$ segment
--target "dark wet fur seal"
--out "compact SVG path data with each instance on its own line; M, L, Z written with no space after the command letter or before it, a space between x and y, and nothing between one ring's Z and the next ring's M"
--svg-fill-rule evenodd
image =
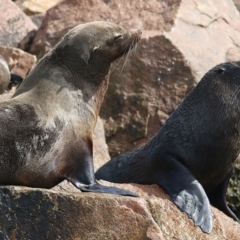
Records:
M212 229L212 216L209 202L216 207L235 220L240 222L234 214L228 207L226 203L226 192L231 172L240 149L240 62L229 62L218 65L207 73L193 90L184 100L173 114L171 115L157 135L144 146L114 158L101 167L95 174L96 178L118 183L158 184L166 190L176 205L193 219L196 225L201 227L204 232L210 233Z
M118 188L103 186L97 183L94 175L92 155L93 148L92 137L99 110L108 84L109 69L112 62L126 53L136 45L141 36L141 30L127 30L117 25L106 22L93 22L79 25L71 30L56 47L45 56L29 74L9 101L0 103L0 184L9 185L9 184L45 188L51 188L66 178L82 191L101 192L124 195L135 196L135 194Z

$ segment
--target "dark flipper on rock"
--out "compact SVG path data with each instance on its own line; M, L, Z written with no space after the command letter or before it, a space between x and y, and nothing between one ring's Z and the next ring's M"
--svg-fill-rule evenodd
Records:
M116 187L111 187L102 185L98 183L95 183L95 184L87 186L82 186L81 185L80 190L84 192L89 192L106 193L120 195L125 196L129 196L138 197L138 195L130 191L121 189Z
M227 205L226 200L226 193L230 177L231 177L231 171L218 186L213 190L207 194L211 204L223 212L228 216L232 218L236 221L240 223L239 219L237 217L231 210Z
M121 195L125 196L129 196L138 197L138 195L130 191L122 189L115 187L104 186L98 183L95 179L93 167L93 161L91 156L89 155L84 155L86 156L81 159L81 161L77 161L78 165L70 175L63 177L65 178L69 181L75 186L79 189L84 192L90 192L105 193Z
M163 165L161 165L160 172L155 174L155 178L161 178L157 180L158 184L165 189L170 196L173 201L183 212L187 213L189 217L193 219L194 223L201 228L203 232L210 233L212 230L213 225L212 220L212 215L209 201L205 192L203 188L200 183L196 180L189 170L186 168L173 157L167 155L166 161L162 161Z

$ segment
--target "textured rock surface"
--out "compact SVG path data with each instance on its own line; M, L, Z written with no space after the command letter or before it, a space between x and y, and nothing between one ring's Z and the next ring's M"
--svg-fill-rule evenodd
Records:
M124 60L116 64L117 66L112 73L110 77L109 87L100 112L100 116L105 120L104 126L111 157L120 153L142 145L158 132L170 113L173 112L182 99L193 87L195 83L191 70L187 65L182 54L178 50L160 31L145 31L136 54L128 57L127 62L123 69Z
M90 0L71 0L73 1L63 0L56 6L48 11L42 25L37 33L30 51L40 57L55 45L66 32L77 24L92 21L101 20L110 21L128 27L139 28L149 30L158 30L162 31L169 30L171 28L180 0L159 1L155 0L152 0L147 3L143 0L136 1L120 0L117 1L113 0L105 1L107 0L95 0L94 2Z
M52 190L46 190L15 187L0 187L0 238L3 239L69 239L95 239L129 239L133 240L150 239L154 240L165 239L165 240L180 239L192 240L219 239L223 240L228 239L235 240L239 239L240 225L234 222L216 209L212 208L214 217L214 228L211 234L204 234L199 228L194 226L193 222L170 201L168 195L156 186L124 185L124 188L133 190L144 197L138 198L122 197L104 194L59 192Z
M237 164L234 170L233 169L233 174L230 180L230 182L227 193L227 197L228 203L231 209L235 212L239 219L240 219L240 164Z
M29 15L33 15L37 14L44 13L50 8L54 6L54 5L60 1L61 0L17 0L16 3L21 9L25 14Z
M94 172L110 159L109 153L108 151L108 147L106 143L105 134L103 125L102 121L99 116L94 130L93 137L93 154L94 168Z
M35 56L21 50L22 49L8 47L0 46L0 55L2 55L5 59L8 64L9 68L11 72L21 76L24 79L29 72L34 66L35 65L37 60Z
M236 8L233 1L225 0L220 1L208 0L204 1L200 0L182 0L180 6L178 13L175 20L175 23L171 31L164 33L176 47L180 51L181 51L191 67L197 81L201 79L202 75L211 68L220 63L225 61L240 60L240 19L239 12Z
M10 0L0 0L0 10L1 18L0 16L1 21L0 28L0 45L8 46L13 47L17 47L18 43L31 31L33 31L37 29L37 28L29 18Z
M234 3L238 10L240 11L240 0L233 0Z

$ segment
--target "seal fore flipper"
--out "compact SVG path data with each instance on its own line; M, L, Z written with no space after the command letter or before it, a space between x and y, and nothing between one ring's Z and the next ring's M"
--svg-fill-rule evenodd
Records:
M226 193L230 177L231 177L232 171L231 171L217 187L213 190L207 194L211 204L217 208L236 221L240 223L239 219L237 217L231 210L228 206L226 202Z
M95 177L93 167L93 162L92 158L89 154L85 154L80 160L81 161L75 161L79 163L78 164L71 172L64 176L64 178L71 182L73 185L79 189L84 192L88 192L105 193L121 195L125 196L129 196L138 197L138 195L130 191L122 189L115 187L104 186L98 183L95 179Z
M130 191L122 189L115 187L111 187L102 185L96 182L95 184L86 186L82 186L78 187L81 191L86 192L91 192L104 193L120 195L125 196L139 197L138 195Z
M160 173L159 171L160 180L158 180L158 184L165 189L170 196L173 201L183 212L187 213L188 216L193 219L194 223L201 228L204 233L211 233L213 225L212 220L212 215L209 201L205 192L203 188L200 183L196 180L189 170L183 165L172 157L168 155L165 162L164 160L164 166L161 166ZM154 176L157 177L157 175Z

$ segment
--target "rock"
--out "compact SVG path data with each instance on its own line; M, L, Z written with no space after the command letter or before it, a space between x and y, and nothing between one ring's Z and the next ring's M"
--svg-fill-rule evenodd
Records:
M54 6L54 5L60 1L61 0L17 0L16 3L22 10L25 14L29 16L39 14L45 13L47 10Z
M23 78L25 78L28 73L34 66L36 62L36 57L19 49L15 48L0 46L0 55L2 55L6 61L10 70L10 72L18 75L22 77ZM0 102L5 101L11 98L14 93L16 89L17 88L13 88L10 92L5 92L4 94L0 95Z
M240 0L233 0L234 3L237 9L240 11Z
M125 27L146 29L147 30L158 30L163 31L170 30L171 27L180 2L180 0L160 1L156 0L152 0L147 3L146 1L142 0L130 2L126 0L117 0L119 1L111 0L95 0L94 2L90 0L71 0L73 1L63 0L58 4L47 12L40 28L37 33L30 50L31 53L36 54L38 58L43 56L47 52L58 42L65 33L77 24L92 21L101 20L110 21Z
M108 147L106 143L104 127L102 121L99 116L94 130L93 137L93 153L94 171L96 171L97 170L108 161L110 160L110 157L108 151Z
M36 30L37 28L29 18L10 0L1 0L0 9L1 16L0 17L1 21L0 30L0 45L2 45L12 47L17 47L19 42L27 35L27 33L33 30Z
M10 81L10 73L9 68L6 61L5 60L1 55L0 53L0 94L4 93Z
M184 56L186 60L189 64L198 82L201 78L209 69L222 62L235 60L240 58L240 21L239 12L236 8L232 0L224 0L215 2L211 0L202 1L200 0L182 0L180 6L174 25L170 31L165 33L165 36L169 38L169 39Z
M39 28L40 27L45 16L45 14L38 14L30 16L31 19L35 25Z
M101 110L100 115L105 121L104 125L106 133L106 137L111 157L123 152L140 146L150 140L159 130L171 112L173 112L184 96L194 87L195 81L190 68L186 63L184 57L172 43L159 31L145 31L136 53L129 57L124 67L124 60L120 63L116 63L117 66L110 76L109 87L104 100Z
M122 184L121 187L138 192L142 197L138 198L124 197L105 194L83 193L51 190L37 189L22 187L4 186L0 187L0 239L66 239L96 240L99 239L128 239L135 240L148 239L157 240L162 239L166 240L179 239L192 240L219 239L223 240L228 239L235 240L239 239L240 225L235 222L216 209L212 208L214 219L214 227L211 234L206 234L201 231L199 227L195 227L193 222L172 203L166 193L155 185L149 186L144 186L135 184L129 185Z
M233 173L229 183L229 186L227 192L227 199L229 207L234 211L240 220L240 164L236 164L235 168L233 169Z
M20 49L9 47L0 46L0 55L2 55L5 59L8 64L11 73L14 73L22 77L23 78L27 77L26 76L36 63L36 56L35 56L23 51Z

